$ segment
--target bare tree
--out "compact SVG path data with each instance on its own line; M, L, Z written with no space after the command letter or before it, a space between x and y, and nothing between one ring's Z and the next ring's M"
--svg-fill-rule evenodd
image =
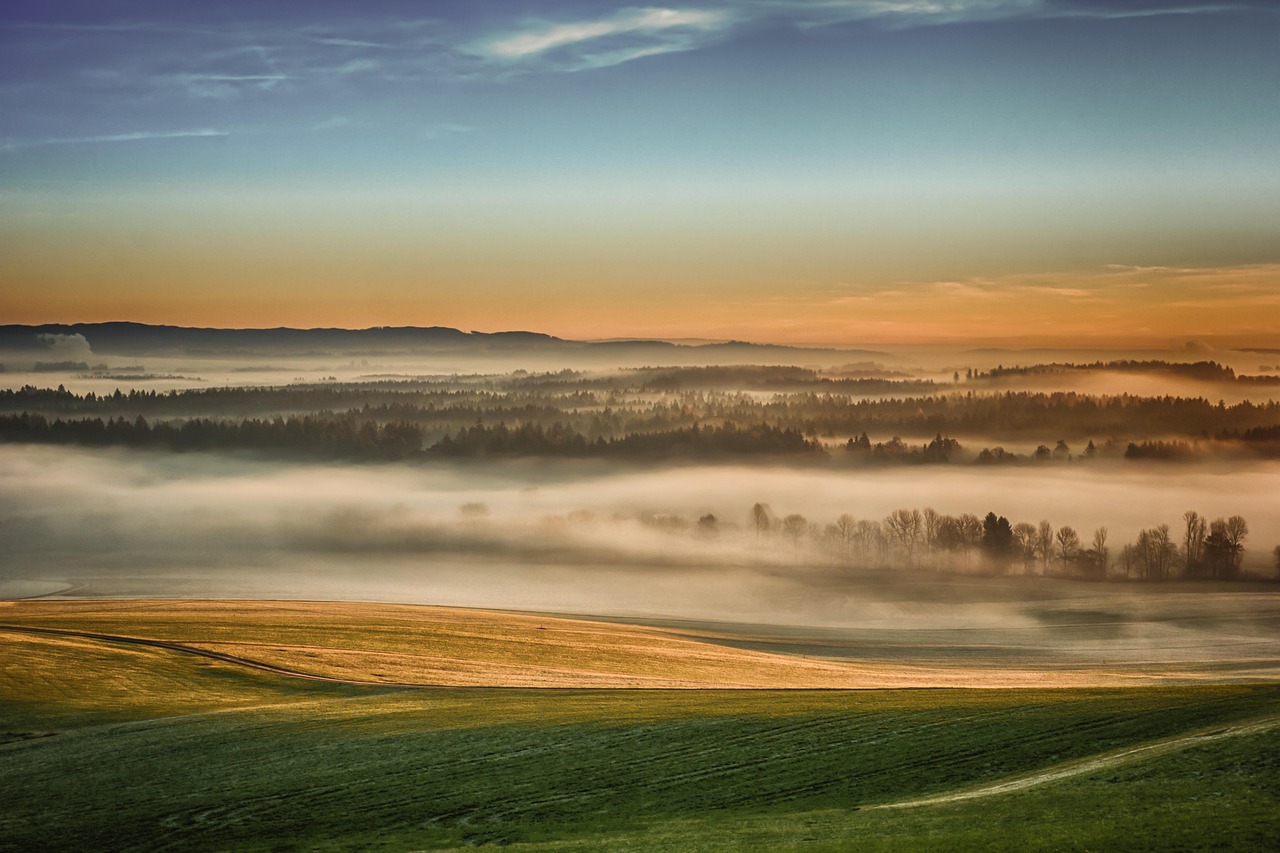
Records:
M906 561L908 566L913 564L914 553L920 539L923 526L923 517L919 510L911 509L899 509L892 512L883 522L884 527L892 538L899 544L906 556Z
M1184 574L1189 577L1193 576L1201 571L1204 558L1204 543L1207 533L1207 520L1194 511L1190 510L1184 513L1185 530L1183 541L1183 546L1185 557Z
M1024 567L1024 574L1030 574L1037 555L1037 528L1032 524L1025 522L1018 522L1013 528L1015 552L1021 557Z
M1153 555L1152 535L1150 531L1145 529L1140 531L1135 546L1137 561L1142 565L1142 578L1147 579L1153 578L1154 566L1156 561Z
M1097 529L1094 534L1091 552L1094 562L1096 574L1102 578L1106 578L1109 562L1109 551L1106 544L1108 533L1108 529L1104 526Z
M1243 549L1242 541L1248 536L1249 530L1248 524L1244 518L1238 515L1230 516L1226 521L1226 531L1228 540L1233 546L1237 546L1242 553Z
M1036 547L1042 562L1042 572L1047 574L1053 554L1054 532L1050 523L1046 520L1039 521Z
M938 528L941 517L939 513L932 507L926 507L922 512L924 540L927 549L934 552L938 547Z
M1237 515L1224 520L1219 518L1209 525L1210 534L1204 540L1205 557L1212 577L1219 578L1234 578L1239 572L1244 548L1242 543L1249 533L1248 525L1244 518Z
M1177 546L1171 538L1169 525L1164 524L1141 532L1138 539L1138 549L1140 558L1144 565L1144 576L1148 579L1164 580L1168 578L1177 554Z
M757 502L752 508L752 514L758 541L762 532L767 531L770 527L770 511L767 505Z
M882 538L879 522L860 520L856 522L854 540L859 557L864 560L874 554L879 558L884 557L879 552L879 543Z
M798 552L798 544L801 538L808 532L809 526L807 519L802 514L790 514L783 519L782 526L784 534L793 540L793 546Z
M1230 573L1233 577L1240 574L1240 562L1244 557L1244 540L1249 534L1249 523L1238 515L1233 515L1226 522L1225 530L1226 538L1231 550L1231 568Z
M852 515L846 513L839 516L835 524L836 535L841 545L843 556L847 558L850 553L850 547L856 532L857 524Z
M1079 535L1069 526L1062 526L1055 535L1058 548L1058 556L1065 571L1076 556L1080 547Z
M1125 544L1121 550L1120 555L1120 561L1124 568L1126 578L1130 577L1132 570L1138 562L1138 550L1136 546L1131 544Z
M961 546L967 555L971 550L981 544L983 531L982 521L976 515L969 513L963 513L957 518L961 537Z

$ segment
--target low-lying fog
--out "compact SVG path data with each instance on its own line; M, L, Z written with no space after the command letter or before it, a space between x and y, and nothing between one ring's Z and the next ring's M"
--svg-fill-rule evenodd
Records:
M860 350L748 347L722 350L704 348L565 351L514 346L487 352L307 351L270 354L229 351L181 355L170 353L128 355L96 353L82 335L44 335L51 343L44 349L17 352L0 350L0 388L62 386L76 393L110 394L118 388L162 391L225 386L364 381L415 377L506 373L517 369L552 372L567 368L601 373L652 366L765 365L797 365L839 377L855 362L860 374L934 380L942 391L950 390L953 374L961 377L960 390L1074 391L1091 394L1172 395L1235 403L1245 399L1266 400L1280 392L1277 387L1193 380L1162 373L1066 371L1007 376L968 383L963 378L967 370L988 371L995 367L1070 362L1080 364L1128 359L1182 362L1212 360L1245 374L1280 374L1280 355L1230 350L1194 349L1115 351L1057 350L960 351L953 348L888 347L872 351ZM31 369L39 361L45 368Z
M1243 570L1273 578L1280 535L1280 461L1180 465L920 466L856 469L744 465L628 467L605 461L532 461L354 465L273 462L248 457L0 444L0 598L39 595L364 599L767 626L741 630L810 654L991 659L1034 652L1040 665L1197 662L1198 673L1280 677L1280 585L1094 583L1032 577L995 578L858 564L805 536L758 532L751 507L765 503L772 523L797 514L820 531L843 514L877 522L898 508L1006 516L1010 521L1072 526L1087 549L1097 528L1106 526L1113 564L1141 529L1167 524L1175 543L1181 540L1183 512L1194 510L1209 520L1240 514L1249 524ZM1276 355L1195 351L1148 353L891 351L871 353L738 351L611 354L609 364L533 350L485 355L364 353L126 357L97 355L80 336L54 336L41 366L8 357L0 387L64 385L76 393L359 380L380 377L693 363L796 363L834 371L871 361L888 375L935 379L941 391L1054 390L1260 400L1273 398L1275 386L1123 373L1053 373L949 384L953 375L1005 365L1121 358L1214 359L1241 372L1280 372ZM1009 441L958 435L968 451L998 445L1024 453L1054 434Z
M1134 616L1135 602L1189 595L1201 616L1232 598L1206 590L1034 579L999 580L903 571L899 580L840 564L780 535L758 536L750 512L755 502L767 503L776 518L797 513L822 526L844 513L877 521L896 508L931 506L943 513L1004 514L1011 520L1073 525L1087 542L1094 528L1106 525L1114 554L1142 528L1166 522L1177 533L1183 511L1193 509L1210 518L1240 513L1251 523L1244 568L1267 571L1280 533L1274 497L1280 462L1215 472L1196 468L1140 470L894 468L847 473L767 467L685 467L620 470L585 463L491 463L359 466L286 464L219 456L0 445L0 595L30 595L64 589L68 594L195 597L346 598L833 628L845 630L1023 630L1044 622L1026 609L1028 601ZM714 528L696 523L709 513L717 516Z

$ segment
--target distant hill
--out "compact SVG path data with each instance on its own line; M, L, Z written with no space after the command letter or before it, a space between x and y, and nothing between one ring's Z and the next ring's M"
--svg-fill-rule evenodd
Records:
M26 353L34 357L74 341L99 356L179 355L183 356L330 355L445 353L464 355L510 355L525 351L534 354L615 357L620 355L658 359L674 357L681 362L691 356L719 361L746 359L800 359L841 355L880 355L872 351L780 346L737 341L691 344L654 340L574 341L529 331L469 332L447 327L378 327L363 329L322 328L306 329L287 328L243 329L199 328L122 322L0 326L0 351Z

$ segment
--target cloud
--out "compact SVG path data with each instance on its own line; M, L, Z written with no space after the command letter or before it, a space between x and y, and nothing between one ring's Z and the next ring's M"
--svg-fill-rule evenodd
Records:
M1243 4L1233 2L1215 2L1192 4L1172 4L1142 8L1130 2L1121 3L1037 0L800 0L763 0L752 5L759 17L788 20L799 28L812 28L861 21L879 20L894 28L974 23L1020 19L1057 19L1064 18L1105 20L1173 15L1216 14L1240 10Z
M229 99L248 93L281 97L313 95L319 90L400 82L497 80L528 72L581 72L674 53L695 51L765 30L802 32L851 25L897 29L1008 20L1113 19L1170 15L1271 14L1276 7L1256 1L1142 4L1117 0L696 0L694 8L595 4L593 13L559 19L462 16L406 20L380 4L356 17L325 17L298 24L279 20L195 23L175 14L150 20L59 21L0 21L0 35L7 30L33 51L82 46L86 64L72 85L88 86L84 93L100 105L105 87L135 99L139 85L159 89L162 98ZM22 80L22 74L45 74L35 63L4 85L49 85L49 79Z
M1216 14L1242 9L1244 4L1236 3L1207 3L1194 5L1175 5L1145 8L1126 8L1122 6L1114 8L1066 8L1058 11L1055 17L1074 18L1094 18L1112 20L1178 15Z
M355 122L350 116L342 115L336 115L314 123L309 127L313 131L325 131L336 130L353 126Z
M368 48L389 49L394 46L385 43L365 40L336 37L313 37L312 39L315 43L332 46L359 48Z
M640 33L648 35L669 29L691 27L703 29L720 27L725 21L725 14L713 12L663 9L638 9L624 11L607 19L557 25L507 37L491 43L488 50L491 54L513 58L519 58L578 43L615 35Z
M377 72L381 69L381 65L378 61L366 58L361 58L349 61L333 68L329 69L332 73L343 75L361 74Z
M442 122L427 126L422 132L423 137L430 140L438 139L447 136L474 132L476 127L456 123Z
M973 282L943 281L945 282L936 282L931 286L938 294L973 300L988 300L1000 298L1006 295Z
M624 7L594 18L554 23L539 20L455 48L502 65L506 72L528 69L575 72L617 65L644 57L699 49L751 30L770 27L809 30L860 22L876 23L892 29L1015 20L1089 19L1102 20L1173 15L1219 14L1244 9L1240 3L1213 2L1142 7L1119 3L1041 0L751 0L744 2L719 1L697 9Z
M46 350L43 360L79 360L93 355L90 345L85 337L79 333L68 335L52 333L54 334L39 334L37 338L40 346Z
M811 334L833 340L858 340L861 344L900 343L917 340L943 341L999 340L1018 343L1056 344L1094 340L1158 346L1204 335L1203 328L1215 329L1214 339L1223 346L1261 339L1280 324L1280 296L1274 283L1280 279L1280 263L1198 268L1152 267L1112 264L1094 269L1010 274L996 277L897 282L889 289L846 282L835 292L792 294L789 302L769 306L773 316L808 320Z
M731 28L737 17L726 10L688 10L657 8L626 8L601 18L555 24L535 23L521 30L481 41L473 48L480 56L503 62L542 61L562 70L581 70L616 65L643 57L695 49Z
M59 145L72 145L127 142L192 138L228 137L229 132L213 129L196 129L176 131L138 131L125 133L71 137L50 137L38 139L16 140L7 140L0 144L0 152L12 151L32 147Z
M812 2L765 2L758 5L766 17L788 20L799 28L814 28L858 21L881 20L895 26L976 22L1022 17L1035 17L1044 12L1047 4L1042 0L812 0Z
M1071 287L1040 285L1025 285L1018 288L1022 292L1069 298L1079 298L1097 295L1092 291L1077 287Z
M294 78L288 75L276 73L263 74L209 73L207 74L183 74L175 75L171 78L190 96L204 98L226 98L238 96L245 87L262 91L271 91L281 84Z

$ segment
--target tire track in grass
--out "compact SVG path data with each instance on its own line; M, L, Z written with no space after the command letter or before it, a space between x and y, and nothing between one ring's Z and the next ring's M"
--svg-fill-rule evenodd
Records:
M1135 747L1129 747L1081 759L1064 762L1036 772L1017 776L1000 782L960 791L898 802L863 806L862 809L904 809L947 804L1011 793L1091 773L1151 757L1156 757L1210 743L1226 738L1252 735L1280 728L1280 713L1233 725L1204 728L1191 733L1162 739Z

